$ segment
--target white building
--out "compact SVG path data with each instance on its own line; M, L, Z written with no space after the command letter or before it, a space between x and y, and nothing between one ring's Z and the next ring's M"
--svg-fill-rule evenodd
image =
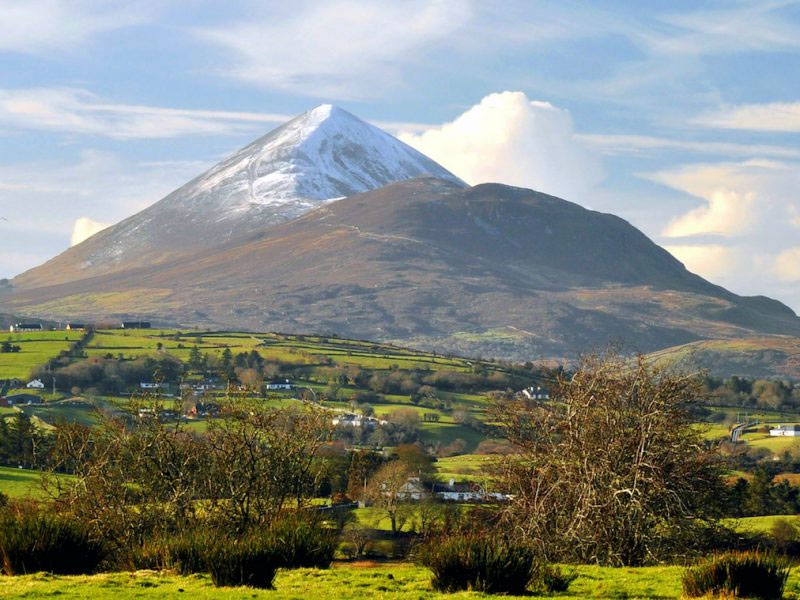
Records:
M26 323L17 323L9 327L9 332L34 331L42 331L43 329L42 324Z
M39 379L34 379L26 384L26 388L31 389L44 389L45 386L43 382Z
M287 378L284 382L274 381L266 384L264 389L271 390L278 390L282 389L284 390L288 390L292 389L292 384Z
M783 437L796 437L800 436L800 425L794 424L788 425L781 425L776 428L770 429L770 436Z
M527 388L522 391L522 394L529 399L542 400L549 400L549 394L548 390L539 386L532 386Z

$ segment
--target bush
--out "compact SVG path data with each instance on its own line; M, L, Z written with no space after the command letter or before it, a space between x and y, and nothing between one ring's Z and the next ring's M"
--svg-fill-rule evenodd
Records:
M781 598L789 572L788 562L773 555L759 552L739 552L716 556L695 567L687 570L683 577L683 586L684 594L689 597L697 597L709 595L721 595L738 598L756 598L766 600Z
M237 539L222 537L214 542L206 551L206 562L213 584L218 587L227 586L248 586L265 589L272 589L277 570L281 565L282 557L268 536L250 534Z
M570 584L577 578L577 574L573 573L563 573L558 566L544 565L537 572L535 578L535 582L540 589L549 594L560 592L566 592Z
M44 513L34 510L15 513L5 512L0 517L0 560L2 560L2 572L8 575L17 575L45 571L57 574L69 575L95 573L107 554L102 543L92 539L88 529L82 522L65 515Z
M269 536L276 549L281 561L279 566L286 568L329 568L338 544L336 532L322 527L310 517L303 515L294 515L282 519L273 524L269 531Z
M432 571L431 585L435 590L448 593L463 590L477 591L489 594L495 593L524 594L530 583L537 567L535 552L529 547L517 544L503 537L483 534L468 534L457 537L432 539L417 552L417 561Z
M134 567L138 569L166 569L173 570L181 575L185 575L208 572L207 559L207 550L216 541L217 537L213 532L198 530L190 530L172 535L163 534L146 541L134 557Z

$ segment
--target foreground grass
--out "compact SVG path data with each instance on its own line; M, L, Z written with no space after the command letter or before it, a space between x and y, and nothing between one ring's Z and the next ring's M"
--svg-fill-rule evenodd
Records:
M42 573L18 577L0 577L0 595L4 598L33 598L56 596L64 600L88 598L99 599L167 598L219 599L260 598L275 600L301 599L306 600L390 598L401 600L422 600L438 598L523 598L516 596L494 596L468 592L453 594L439 594L431 590L429 571L407 563L365 563L339 563L329 570L301 569L279 572L272 591L243 588L215 588L207 575L180 576L150 571L103 574L92 576L55 576ZM615 568L583 565L565 568L579 574L567 592L548 596L566 599L594 598L601 599L646 599L664 600L681 598L681 579L684 569L679 566L633 568ZM784 598L800 599L800 568L791 571Z
M184 577L147 571L74 577L39 574L13 578L0 576L0 596L7 598L25 598L55 596L65 600L90 597L95 599L118 598L267 598L278 600L297 598L308 600L335 598L365 599L370 598L387 598L408 599L493 597L475 593L439 594L431 591L429 571L405 563L357 564L340 564L329 570L302 569L278 572L274 592L242 588L214 588L207 574ZM559 594L558 598L679 598L681 567L660 567L623 569L581 566L573 568L579 575L566 594Z

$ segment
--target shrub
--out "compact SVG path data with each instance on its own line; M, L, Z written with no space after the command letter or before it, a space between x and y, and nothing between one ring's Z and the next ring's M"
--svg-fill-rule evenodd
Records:
M237 539L222 537L215 541L206 551L206 562L213 584L218 587L227 586L248 586L266 589L272 589L275 575L282 562L279 552L268 536L250 534Z
M689 597L697 597L709 595L722 595L740 598L778 599L782 597L784 587L789 573L788 562L773 555L759 552L742 552L718 555L693 568L687 570L683 577L683 586L684 594Z
M504 537L481 534L468 534L457 537L433 539L419 549L417 556L418 562L432 571L431 585L435 590L448 593L463 590L470 590L488 593L524 594L531 581L537 565L535 553L530 547L517 544Z
M274 523L270 529L268 535L280 558L280 567L289 568L328 568L333 558L338 544L336 532L330 529L325 529L311 517L304 515L293 515L282 519Z
M147 540L134 555L134 567L138 569L146 568L151 569L170 569L182 575L208 572L206 556L208 549L218 537L213 532L199 530L190 530L170 535L163 534Z
M577 578L577 574L569 572L565 574L558 566L544 565L537 572L534 579L538 587L548 594L567 591L571 583Z
M80 521L65 515L49 514L34 510L15 513L5 512L0 518L0 560L2 560L2 572L9 576L44 571L65 575L80 574L89 574L97 571L106 554L102 543L92 539L88 528Z

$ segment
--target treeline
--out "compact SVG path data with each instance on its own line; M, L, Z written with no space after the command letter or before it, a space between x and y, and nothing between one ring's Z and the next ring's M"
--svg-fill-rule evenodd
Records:
M792 382L778 379L758 379L734 376L728 379L719 378L708 375L702 378L703 394L706 404L713 405L788 411L800 409L800 386Z
M45 366L35 368L31 374L32 378L55 379L56 389L65 392L70 392L75 388L88 393L115 394L123 392L133 385L137 385L141 382L151 381L155 378L165 382L178 382L185 370L181 361L168 355L159 358L143 357L132 360L122 360L117 358L91 357L71 363L67 358L58 359L51 367L49 372Z

